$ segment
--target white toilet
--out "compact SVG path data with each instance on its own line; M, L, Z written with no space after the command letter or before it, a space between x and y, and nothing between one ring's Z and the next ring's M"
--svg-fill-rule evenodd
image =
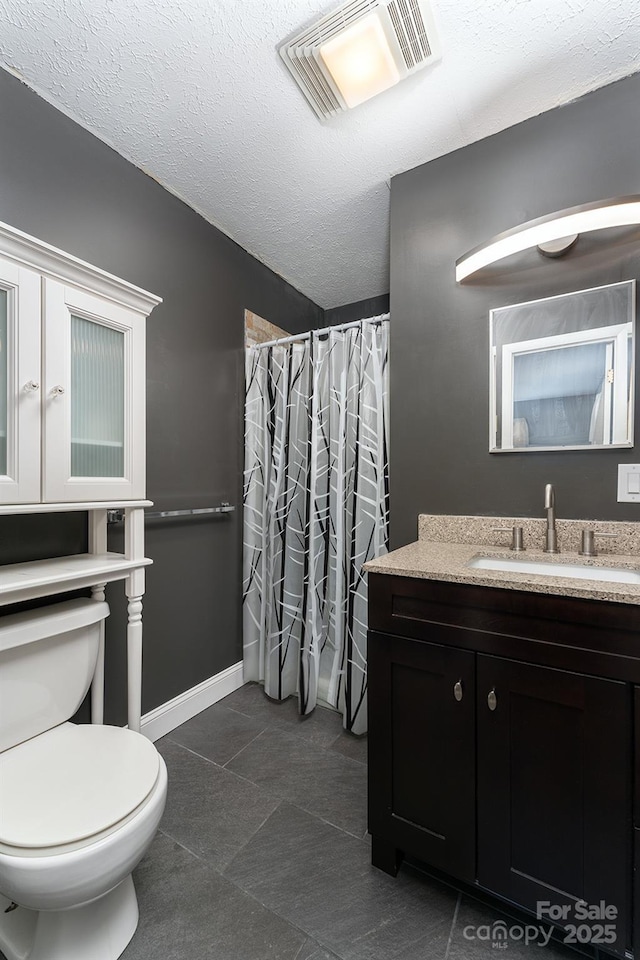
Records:
M98 652L100 625L109 612L108 604L81 598L0 619L0 948L9 960L117 960L130 941L138 923L138 908L131 873L151 843L163 812L167 789L166 766L152 743L141 735L124 728L69 723L90 687Z

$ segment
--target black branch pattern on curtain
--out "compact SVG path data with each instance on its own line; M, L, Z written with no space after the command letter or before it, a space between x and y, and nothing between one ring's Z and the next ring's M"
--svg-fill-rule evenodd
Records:
M388 550L389 483L388 470L388 318L367 319L352 327L315 331L307 339L248 349L246 378L244 504L244 589L243 593L245 677L264 682L267 694L280 700L297 692L301 714L311 713L319 699L341 710L346 728L360 734L367 729L366 706L366 580L362 564Z

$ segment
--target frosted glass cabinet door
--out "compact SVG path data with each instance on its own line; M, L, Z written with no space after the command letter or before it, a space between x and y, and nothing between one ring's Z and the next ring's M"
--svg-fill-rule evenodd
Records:
M40 501L40 414L41 402L40 333L40 277L36 273L0 258L0 503L27 503Z
M44 500L49 501L102 500L140 498L144 496L144 402L145 386L144 353L144 320L134 312L102 298L87 294L48 279L45 283L45 362L44 429L45 435Z
M71 314L71 369L70 390L71 438L71 477L100 477L119 478L124 476L124 412L125 390L124 384L125 332L88 319Z

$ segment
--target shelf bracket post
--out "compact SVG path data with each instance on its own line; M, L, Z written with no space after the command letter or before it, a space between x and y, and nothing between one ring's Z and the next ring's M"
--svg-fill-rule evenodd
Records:
M127 645L128 680L128 727L133 731L140 732L141 722L142 664L142 599L145 589L145 571L143 566L132 570L126 580L125 588L128 602ZM131 560L144 560L144 512L143 508L124 508L125 534L125 556Z
M96 724L104 724L104 668L105 646L105 623L103 619L100 623L99 644L97 658L91 688L91 723ZM102 554L107 552L107 510L100 509L89 511L88 534L88 550L90 554ZM105 600L105 583L99 583L92 586L91 590L93 600L100 602Z

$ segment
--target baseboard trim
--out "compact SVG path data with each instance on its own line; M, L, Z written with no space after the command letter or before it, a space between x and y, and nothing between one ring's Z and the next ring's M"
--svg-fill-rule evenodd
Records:
M202 711L225 697L243 685L243 664L241 660L144 715L141 720L141 732L152 741L157 740Z

